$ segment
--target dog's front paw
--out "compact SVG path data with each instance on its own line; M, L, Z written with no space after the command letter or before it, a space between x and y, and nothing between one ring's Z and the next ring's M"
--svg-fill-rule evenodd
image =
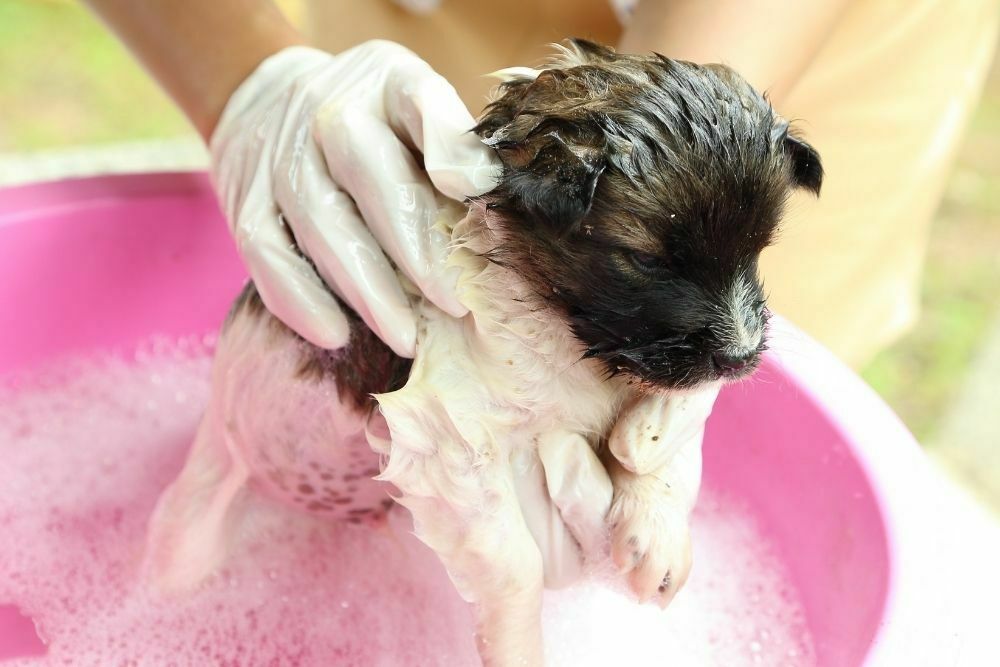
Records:
M611 529L611 555L620 572L627 577L628 583L641 602L654 601L661 607L666 607L686 581L691 567L691 546L688 522L689 511L661 489L663 482L647 477L630 479L627 483L617 485L609 517Z

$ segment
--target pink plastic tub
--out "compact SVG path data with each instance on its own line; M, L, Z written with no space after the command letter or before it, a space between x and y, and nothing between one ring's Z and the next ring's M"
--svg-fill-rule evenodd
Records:
M952 608L967 610L984 590L986 579L964 588L947 572L968 549L951 549L938 538L954 546L969 537L983 554L994 553L995 529L979 517L958 521L975 513L928 469L914 441L890 411L857 377L784 322L774 324L772 350L757 381L724 390L709 426L705 448L705 476L746 499L779 546L801 595L821 666L945 664L921 662L922 647L943 632L951 641L970 624L919 609L922 598L945 586ZM0 373L25 368L54 357L97 349L126 348L149 334L185 334L215 331L246 276L233 250L207 179L202 174L168 174L102 178L22 187L0 192ZM40 651L29 624L0 599L0 659ZM957 641L954 657L970 657L969 640ZM935 509L925 511L929 496Z

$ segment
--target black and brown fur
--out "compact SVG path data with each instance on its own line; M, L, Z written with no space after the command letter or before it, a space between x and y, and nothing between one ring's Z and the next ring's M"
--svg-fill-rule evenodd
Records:
M764 346L763 331L767 315L757 264L761 251L773 241L786 200L797 187L819 194L823 176L820 158L746 81L728 67L675 61L660 55L623 55L591 42L572 39L561 58L535 78L521 77L504 83L474 129L499 155L504 167L497 187L478 199L487 209L488 222L498 228L497 245L486 257L520 273L533 285L540 308L550 308L568 321L586 356L601 359L609 376L628 372L650 388L690 387L722 377L740 377L755 369ZM304 344L302 376L335 377L341 395L349 395L359 408L372 406L371 394L395 390L405 382L410 362L396 356L345 306L352 332L349 346L332 352ZM746 318L740 325L760 331L760 341L748 349L738 349L732 341L733 318ZM734 313L727 305L728 292L743 284L749 307ZM251 284L234 308L263 306ZM725 366L737 354L739 366Z
M505 168L497 188L482 197L502 238L489 258L521 273L533 284L540 301L565 317L590 357L600 358L609 374L629 373L655 388L689 387L728 374L718 366L734 360L726 293L740 280L752 294L752 312L735 314L748 319L739 325L762 330L766 314L757 266L759 254L773 239L787 199L795 187L819 194L823 172L817 152L794 135L765 99L734 71L722 65L697 65L660 56L619 55L607 47L574 39L554 68L503 83L498 99L488 106L475 130L498 152ZM743 350L737 377L756 367L764 335L754 349Z
M350 326L350 340L344 348L330 351L313 345L302 338L278 319L271 316L268 325L276 328L276 335L296 337L302 344L297 377L318 380L333 379L339 396L347 397L358 410L367 411L375 405L371 394L393 391L404 386L413 360L398 356L369 329L360 317L338 298L338 302ZM249 282L234 303L227 318L227 323L240 313L256 318L267 311L254 284Z

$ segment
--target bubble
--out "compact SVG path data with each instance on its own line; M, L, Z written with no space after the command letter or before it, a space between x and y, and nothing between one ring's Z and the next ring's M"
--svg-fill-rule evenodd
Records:
M66 360L32 375L0 380L0 516L5 546L0 554L0 604L14 604L33 619L49 650L45 657L19 660L16 665L370 665L477 665L472 617L431 552L414 538L405 512L391 511L388 529L333 524L250 497L248 519L224 568L189 596L159 599L137 584L148 517L161 491L179 471L208 396L213 336L176 340L153 338L140 345L134 355L109 355ZM689 583L666 611L634 602L608 567L597 566L588 580L569 590L546 593L544 619L548 665L582 667L590 665L815 665L815 659L798 596L775 553L748 509L719 490L708 487L694 514L695 565Z
M652 605L636 605L609 567L596 569L588 582L569 590L547 593L545 616L547 665L666 665L743 667L753 665L811 667L817 663L796 590L789 581L787 571L749 509L742 502L709 485L704 489L691 521L695 562L688 582L666 611Z

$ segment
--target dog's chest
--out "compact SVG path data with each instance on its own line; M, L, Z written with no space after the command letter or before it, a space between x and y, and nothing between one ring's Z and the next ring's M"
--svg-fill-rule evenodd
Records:
M595 444L605 433L623 400L622 389L618 382L604 380L595 364L582 358L580 347L561 323L548 316L511 309L480 310L458 321L431 307L420 308L420 343L408 383L402 390L378 397L395 445L430 453L449 441L482 457L505 456L514 450L533 447L539 437L558 430L578 432Z

